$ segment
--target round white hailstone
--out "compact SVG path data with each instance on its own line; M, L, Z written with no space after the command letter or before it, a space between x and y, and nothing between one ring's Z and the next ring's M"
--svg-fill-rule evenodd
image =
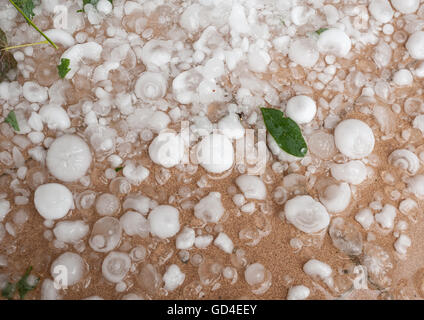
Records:
M182 104L189 104L198 99L198 87L204 78L202 69L199 67L197 67L181 73L176 77L174 79L172 84L173 92L175 99Z
M90 42L86 42L81 44L77 44L71 47L65 51L61 57L61 59L65 58L70 60L70 64L69 66L70 70L65 77L65 79L72 79L74 75L78 72L81 66L83 60L85 61L89 60L98 61L100 60L103 47L96 42L92 41Z
M140 213L144 215L147 214L150 209L151 205L151 201L148 197L141 195L129 195L125 200L123 204L123 209L126 210L131 209Z
M296 26L300 26L306 24L311 15L315 14L315 10L306 6L296 6L294 7L293 7L290 13L291 20Z
M132 163L131 162L124 166L122 173L124 177L127 178L130 183L137 186L139 185L149 176L150 172L148 169L141 165L137 166L137 167Z
M55 140L50 146L47 155L46 160L47 166L51 174L58 179L67 182L73 182L83 177L86 173L91 164L92 158L90 150L87 144L79 137L75 135L63 135Z
M194 207L194 215L199 219L207 223L211 222L212 223L217 223L223 215L225 210L222 204L221 198L221 194L218 192L210 192L209 195L201 199Z
M41 285L41 300L59 300L62 298L59 293L59 290L55 288L55 285L53 280L49 279L44 279Z
M393 81L396 85L401 86L410 86L413 82L413 78L412 74L409 70L405 69L400 69L400 70L396 72L393 76Z
M349 157L355 159L360 159L365 157L369 155L373 150L375 141L373 132L371 128L364 122L360 120L354 119L349 119L343 121L339 123L335 129L334 135L335 137L335 143L340 152Z
M338 213L344 211L348 206L350 202L351 198L351 191L348 183L343 182L338 185L336 184L331 185L326 188L322 196L320 196L320 200L325 207L326 207L328 211L334 213Z
M284 208L285 216L289 223L293 224L296 228L306 233L315 233L320 231L328 226L330 221L330 218L325 207L320 203L309 196L304 195L302 196L297 196L287 201Z
M167 41L152 39L145 44L142 50L141 54L142 62L146 65L148 69L155 69L166 66L170 62L171 58L171 53L173 49L172 46L172 41Z
M169 291L172 291L181 286L185 279L185 274L181 272L180 268L175 264L171 264L167 269L167 270L163 276L163 280L165 284L164 288Z
M248 60L249 69L254 72L263 73L261 72L266 72L269 64L271 62L271 58L267 52L258 48L254 48L249 49Z
M195 244L196 248L203 249L207 248L212 242L213 240L213 236L211 235L204 235L202 236L197 236L195 240Z
M293 162L298 161L302 159L301 157L297 157L290 154L281 149L273 137L268 132L267 135L267 142L268 146L271 151L280 161L285 162Z
M103 193L97 198L95 206L96 210L99 215L105 216L109 216L113 215L118 212L120 205L119 199L114 195L112 194L107 193Z
M179 211L175 207L167 205L159 205L152 210L148 216L148 220L150 224L150 231L153 235L163 239L167 238L172 237L177 234L180 228L179 215Z
M333 28L325 31L321 33L317 42L318 51L324 54L331 54L340 57L344 57L350 52L351 46L351 41L350 39L343 30Z
M49 183L40 186L35 190L34 197L34 203L35 207L41 216L47 220L53 220L60 219L66 216L70 209L73 208L73 197L71 192L68 188L63 185L55 183Z
M409 237L405 235L401 235L396 241L394 244L395 249L399 254L404 255L406 254L408 249L411 245L412 243L410 237Z
M56 224L55 229L54 227L53 232L57 240L61 241L65 243L75 243L79 241L87 235L89 231L89 227L84 221L80 220L74 221L62 221Z
M409 179L408 180L407 182L408 186L408 191L412 192L413 194L419 198L424 198L424 175L417 175L413 177Z
M226 135L229 139L239 139L243 137L245 132L245 129L242 125L238 116L239 115L233 114L235 113L231 113L221 119L218 123L218 128L222 134Z
M225 74L225 70L224 63L221 59L217 58L213 58L209 60L208 60L205 65L203 71L204 75L210 79L213 78L218 78Z
M317 49L315 41L311 39L307 38L300 39L294 40L291 44L289 48L289 58L295 63L308 68L313 67L317 62L319 57L319 53Z
M418 9L420 2L420 0L391 0L392 6L398 11L404 14L409 14L414 13Z
M127 274L131 266L131 260L128 254L123 252L114 252L109 253L104 260L102 264L102 273L105 279L113 283L117 283L123 280Z
M363 162L358 160L354 160L343 164L334 164L330 170L332 175L336 180L343 181L356 185L360 184L366 179L367 175L367 169Z
M218 247L220 249L229 254L233 253L234 245L231 239L228 235L222 232L220 232L214 241L214 245Z
M304 300L308 298L310 294L310 290L308 287L301 285L296 285L298 286L294 286L289 289L287 297L287 300Z
M156 100L164 97L166 93L167 89L167 80L162 73L152 72L144 72L139 78L136 83L134 91L136 95L139 99L152 100Z
M371 210L367 208L360 210L355 216L355 220L359 223L360 223L362 227L366 230L368 230L374 221L374 216Z
M375 214L375 218L376 222L378 222L382 228L388 229L392 229L394 225L394 222L396 215L397 212L395 207L387 203L379 213Z
M383 23L387 23L391 21L393 17L394 12L388 0L372 0L368 8L371 14L378 22Z
M153 132L158 133L162 132L163 130L167 128L167 127L171 121L171 120L167 113L160 111L155 111L149 118L148 126Z
M303 124L308 123L314 119L315 115L317 110L315 101L309 97L304 95L298 95L300 96L295 96L288 100L285 112L286 112L286 116L290 118L299 124Z
M106 14L110 14L112 12L113 8L111 1L107 0L100 0L97 4L97 6L96 7L99 12L108 15Z
M409 38L405 45L411 57L418 60L424 60L424 31L415 31Z
M266 187L264 183L259 177L251 175L242 175L237 178L235 182L240 189L243 193L245 198L250 199L264 200L266 197L267 192Z
M254 263L249 265L246 269L244 274L246 281L249 285L254 286L263 283L265 280L266 274L266 270L264 266L262 264L258 263Z
M183 158L184 154L184 142L180 135L172 132L163 132L158 135L152 142L149 147L149 156L153 162L162 166L168 168L172 167L180 163Z
M396 167L400 168L404 170L409 174L411 175L415 175L419 169L420 167L420 161L416 155L412 152L406 149L397 149L390 154L388 158L388 162L392 165Z
M230 139L224 135L216 133L213 133L203 138L196 146L196 151L197 159L200 165L209 172L214 173L221 173L229 169L233 166L234 160L234 151L232 143Z
M180 250L185 250L190 248L194 245L195 239L195 233L194 229L188 227L184 227L183 231L176 237L176 248Z
M331 276L332 272L332 268L327 264L315 259L312 259L305 263L303 267L304 272L310 276L314 276L318 277L323 280L327 279Z
M149 223L145 217L141 214L137 212L132 211L128 211L123 215L121 216L120 221L125 233L131 236L137 235L143 238L148 237L150 229Z
M65 110L61 107L57 105L53 105L49 104L44 106L40 109L39 114L43 122L47 124L48 128L52 130L63 130L68 129L71 125L70 119L68 115Z
M58 281L55 281L63 286L71 286L79 282L82 278L87 270L87 266L86 262L82 259L80 255L70 252L66 252L61 255L52 263L50 271L53 278Z
M96 222L93 226L89 242L90 247L97 252L107 252L112 250L117 247L120 242L122 233L122 227L119 220L113 217L103 217L96 221Z
M25 99L33 103L41 103L45 102L48 98L48 89L39 85L37 83L29 81L30 82L25 82L22 88L22 93Z

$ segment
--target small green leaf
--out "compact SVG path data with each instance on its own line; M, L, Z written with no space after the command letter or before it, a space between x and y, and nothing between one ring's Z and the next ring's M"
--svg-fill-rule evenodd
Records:
M14 56L8 51L4 49L8 47L7 35L2 31L4 30L0 29L0 82L4 81L7 77L8 72L11 70L15 69L17 66L17 62L14 57Z
M35 7L35 6L32 0L15 0L16 5L21 9L28 18L32 19L34 16L35 15L33 11Z
M17 282L16 286L21 300L24 299L26 294L30 291L34 290L38 284L39 280L39 278L37 278L34 284L32 284L28 283L28 277L29 277L32 270L32 266L28 267L23 277Z
M12 126L13 129L18 132L20 131L19 125L17 120L16 115L14 111L10 111L8 115L5 120L5 122Z
M114 169L116 170L114 171L118 172L122 170L124 168L122 167L118 167Z
M12 300L14 296L16 289L16 285L12 283L8 282L6 286L3 289L1 293L3 297L9 300Z
M71 69L69 67L70 63L70 59L64 58L61 59L61 64L57 66L58 72L60 77L63 79Z
M319 35L324 32L328 30L328 28L321 28L315 31L315 33Z
M279 110L270 108L261 108L261 110L266 127L269 132L281 149L288 153L297 157L304 157L307 152L307 145L303 137L300 129L296 122L289 118L284 116L283 112Z

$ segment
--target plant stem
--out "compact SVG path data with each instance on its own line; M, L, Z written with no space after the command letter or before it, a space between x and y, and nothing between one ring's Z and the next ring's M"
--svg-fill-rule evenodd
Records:
M45 44L49 44L50 43L46 40L44 41L33 43L19 45L2 48L2 50L8 51L9 50L21 48L32 46Z
M41 34L55 49L58 49L57 45L51 40L35 25L30 18L26 16L26 15L21 9L13 0L9 0L9 1L19 12L31 26Z

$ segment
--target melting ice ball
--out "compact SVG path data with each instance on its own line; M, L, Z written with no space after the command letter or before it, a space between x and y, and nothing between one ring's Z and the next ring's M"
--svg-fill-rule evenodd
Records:
M415 31L409 38L405 46L412 58L419 60L423 60L424 58L424 31Z
M70 252L66 252L61 255L52 263L51 268L51 274L54 279L63 286L68 285L73 285L77 283L81 280L88 268L86 262L82 259L80 255Z
M348 206L350 202L351 198L351 191L348 183L343 182L339 184L333 184L328 186L323 190L320 196L320 201L322 202L329 212L338 213L344 211Z
M180 228L179 215L179 211L175 207L167 205L159 205L151 211L148 217L148 220L150 224L150 230L152 234L162 239L172 237L177 234Z
M250 175L244 175L240 176L236 179L236 183L247 199L251 199L264 200L266 197L267 191L264 183L259 177Z
M420 2L419 0L391 0L392 6L398 11L404 14L409 14L413 13L418 9Z
M316 112L316 104L314 100L307 96L303 95L293 97L288 100L286 110L286 115L293 120L299 124L304 124L312 121L315 116Z
M63 135L54 141L49 148L46 159L47 166L51 174L58 179L67 182L75 181L83 177L86 173L91 164L92 158L88 145L79 137L75 135Z
M197 144L196 149L196 153L199 164L209 172L214 173L221 173L229 169L233 166L234 158L234 151L233 146L230 139L226 136L218 133L214 133L205 137Z
M173 132L162 132L153 140L149 147L149 155L152 161L157 164L161 165L167 168L172 167L180 163L183 158L184 154L184 144L183 140L180 135Z
M349 119L343 121L338 124L335 130L335 143L340 152L349 157L355 159L360 159L365 157L369 155L373 150L375 141L373 132L371 128L364 122L360 120L354 119Z
M345 32L339 29L332 28L325 31L320 34L317 44L318 50L322 53L327 54L331 54L340 57L345 57L349 52L351 48L351 39L347 36Z
M97 220L93 227L89 241L89 245L94 251L101 252L107 252L112 250L117 247L120 241L122 233L122 228L119 220L115 218L111 217L104 217L98 220Z
M308 287L301 285L296 285L298 286L294 286L289 289L287 297L287 300L304 300L309 297L310 293L310 289Z
M55 183L50 183L39 186L36 190L34 196L34 203L35 207L39 213L42 217L48 220L54 220L63 218L69 211L74 206L73 201L73 197L71 192L68 188L63 185Z
M305 195L301 196L297 196L287 201L284 208L286 219L297 228L302 231L306 233L314 233L320 231L328 226L330 221L330 218L325 207L320 203L309 196Z
M123 280L127 274L130 269L131 265L131 260L128 254L123 252L110 252L106 257L103 262L102 267L102 273L105 278L110 282L117 283Z
M266 269L262 264L258 263L254 263L247 266L244 274L246 281L252 288L252 292L256 294L263 294L268 290L272 283L272 275L269 270Z

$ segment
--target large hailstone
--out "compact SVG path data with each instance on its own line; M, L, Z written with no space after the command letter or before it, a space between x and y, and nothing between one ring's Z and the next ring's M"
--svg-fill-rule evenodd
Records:
M167 205L161 205L154 208L150 213L148 217L148 220L150 224L150 231L153 235L163 239L172 237L177 234L180 228L179 215L179 211L175 207Z
M309 97L304 95L301 95L292 97L288 100L285 112L286 112L286 116L290 118L299 124L304 124L312 121L315 116L317 110L315 101Z
M244 175L240 176L236 179L236 183L247 199L251 199L264 200L266 197L267 191L264 183L259 177L250 175Z
M331 54L340 57L345 57L349 52L351 48L351 41L350 39L343 30L333 28L325 31L321 33L317 42L317 46L319 51L324 54Z
M102 264L102 273L105 278L109 281L113 283L117 283L123 280L127 274L130 269L131 265L131 260L128 254L123 252L119 252L113 251L108 254L104 260Z
M54 227L53 232L57 239L65 243L75 243L79 241L87 235L89 231L89 227L84 221L80 220L74 221L62 221L56 224L55 229Z
M226 136L218 133L214 133L204 137L196 146L196 154L199 164L209 172L214 173L221 173L229 169L233 166L234 160L234 151L233 146L231 140Z
M354 160L349 162L341 164L334 164L330 170L332 175L335 179L347 182L356 185L360 184L366 179L367 175L367 169L365 165L360 160Z
M334 133L336 146L339 150L342 153L348 157L355 159L360 159L365 157L369 155L373 150L375 141L373 132L371 128L364 122L360 120L354 119L349 119L343 121L339 123L335 129Z
M294 62L304 67L309 68L314 66L318 60L319 56L319 52L318 51L314 40L307 38L298 39L293 41L290 45L289 52L288 54L290 59Z
M62 181L69 182L75 181L83 177L86 173L91 164L92 158L90 150L87 144L79 137L75 135L63 135L55 140L50 146L47 153L46 162L48 169L53 176Z
M74 207L73 198L71 191L63 185L55 183L50 183L39 186L36 190L34 194L34 203L35 207L39 213L42 217L48 220L53 220L60 219L66 216L70 209Z
M306 233L315 233L320 231L328 226L330 221L330 218L325 207L320 203L311 197L307 195L297 196L291 199L286 202L284 210L286 219L298 229Z
M325 207L326 207L329 212L335 213L339 213L345 210L348 206L350 202L351 198L351 191L348 183L343 182L339 184L334 184L330 185L325 188L320 196L320 200Z
M199 219L207 223L211 222L212 223L217 223L225 212L225 210L222 204L221 198L221 194L218 192L210 192L209 195L203 198L195 205L194 210L194 215Z
M398 11L404 14L409 14L413 13L418 9L420 2L420 0L391 0L392 6Z
M80 255L70 252L66 252L61 255L52 263L51 268L51 274L53 278L56 282L60 284L64 287L73 285L79 282L82 278L88 269L86 262L82 259Z
M383 23L387 23L391 21L393 17L394 12L388 0L372 0L370 3L368 8L371 14L378 22Z
M409 38L405 46L409 53L412 58L419 60L423 60L424 58L424 31L415 31Z
M167 80L162 73L154 72L148 72L143 73L136 82L134 91L137 97L144 100L157 100L164 97L166 93L167 89Z
M184 142L180 135L173 132L162 132L153 140L149 147L149 155L151 159L154 163L158 164L166 168L172 167L180 163L183 158L184 154Z

